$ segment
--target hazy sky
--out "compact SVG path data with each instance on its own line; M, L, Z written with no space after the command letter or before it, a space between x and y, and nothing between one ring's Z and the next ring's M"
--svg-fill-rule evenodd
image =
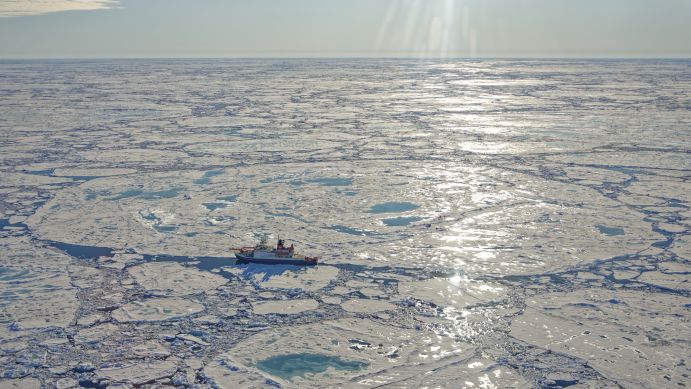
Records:
M482 56L523 57L691 57L691 0L121 0L0 0L0 59L48 57L59 58L82 57L251 57L260 56L281 57L328 56L465 57Z

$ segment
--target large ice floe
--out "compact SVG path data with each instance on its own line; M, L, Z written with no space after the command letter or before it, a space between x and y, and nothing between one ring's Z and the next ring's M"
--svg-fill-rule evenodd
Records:
M690 208L691 80L688 61L348 61L134 60L110 62L0 62L0 133L0 352L0 388L173 388L341 387L438 388L690 387ZM314 267L236 263L232 249L256 244L265 232L286 240L302 254L322 257Z
M133 266L128 268L128 272L133 279L146 290L150 292L162 295L181 296L198 293L215 289L227 282L227 280L221 276L208 272L204 272L197 269L183 266L177 263L165 262L151 262Z
M174 297L170 298L152 298L141 301L134 301L119 308L112 313L113 320L120 322L157 321L175 319L197 313L203 311L203 305L187 299Z
M534 345L556 352L587 360L588 364L606 377L615 377L622 386L667 387L673 382L682 383L686 382L685 372L677 367L685 364L686 342L691 336L691 331L688 326L678 326L688 308L688 298L674 296L662 297L639 291L619 291L595 288L565 293L561 292L541 295L538 300L530 299L524 313L514 319L511 326L512 336Z
M255 335L238 345L230 352L219 357L217 364L224 364L238 367L237 378L224 377L230 383L234 379L243 382L245 375L267 373L284 384L302 386L319 382L325 386L346 382L368 386L380 383L409 379L422 371L426 372L445 365L452 356L458 357L469 354L472 349L472 345L456 342L451 339L431 336L420 339L418 331L378 323L368 320L342 319L333 321L282 328ZM214 369L209 374L218 374Z

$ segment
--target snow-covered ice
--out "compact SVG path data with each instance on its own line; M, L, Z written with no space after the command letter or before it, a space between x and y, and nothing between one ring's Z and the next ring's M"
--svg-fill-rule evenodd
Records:
M0 62L0 159L0 388L145 387L600 387L689 387L690 219L691 74L688 60L623 61L188 60ZM323 257L316 267L236 264L231 248L255 244L264 231L294 243L299 253Z

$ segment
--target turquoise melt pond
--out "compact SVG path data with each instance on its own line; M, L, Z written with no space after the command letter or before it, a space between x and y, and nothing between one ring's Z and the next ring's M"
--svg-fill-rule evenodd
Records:
M324 372L330 367L339 370L360 370L370 364L367 362L343 359L339 357L320 354L306 353L299 353L274 356L258 362L257 367L261 370L274 376L289 380L293 377L299 376L303 377L307 374L312 374Z

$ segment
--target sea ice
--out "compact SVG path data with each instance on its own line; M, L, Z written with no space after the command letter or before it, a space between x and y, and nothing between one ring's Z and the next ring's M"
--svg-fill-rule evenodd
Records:
M327 265L319 265L317 266L293 270L288 270L277 275L273 275L265 281L261 282L261 288L274 288L287 289L298 288L310 291L316 291L325 287L329 282L335 278L339 271L337 268ZM261 273L254 276L259 280L263 280L264 276Z
M141 301L133 301L119 308L112 313L112 318L122 323L131 322L161 321L174 319L190 315L203 311L204 309L203 305L193 301L177 297L172 297L168 298L152 298Z
M416 373L407 371L411 365L424 365L427 371L443 365L449 360L468 353L473 349L470 345L445 338L422 336L414 331L380 324L369 320L353 319L344 319L335 321L311 324L288 328L280 328L260 333L239 344L221 358L228 364L239 367L250 375L268 374L254 368L258 362L272 356L315 352L316 349L321 354L340 357L347 361L356 361L363 362L356 370L339 370L330 368L320 373L292 377L287 381L280 377L271 376L273 379L288 385L309 386L317 383L326 386L349 381L351 386L367 377L381 376L378 380L382 384L412 377Z
M689 152L688 61L411 61L135 60L131 61L0 62L0 133L0 308L0 383L0 387L140 386L297 387L688 387L689 324ZM301 254L322 256L316 267L237 264L231 249L256 244L264 231L286 238Z
M383 311L396 309L396 306L388 302L383 300L367 299L351 299L346 301L345 301L340 304L343 309L349 312L358 313L371 313Z
M318 302L312 299L291 299L289 300L281 300L260 302L253 305L253 309L254 313L259 315L274 314L295 314L316 309L319 305Z
M654 387L666 386L675 382L683 383L688 370L680 363L684 356L682 340L691 336L690 330L678 326L678 315L682 314L689 299L680 296L651 294L634 291L612 291L598 288L581 290L568 293L551 293L528 300L529 307L523 314L514 319L511 325L511 336L546 349L584 359L595 369L608 378L633 386Z
M8 380L4 380L0 379L0 389L38 389L41 387L41 383L39 380L32 378L20 378L22 379Z
M161 295L182 296L199 293L211 290L225 284L227 280L221 276L213 274L209 272L203 272L197 269L183 266L177 263L163 262L151 262L131 267L128 269L128 273L142 286L147 290Z
M155 362L140 362L135 364L119 367L115 367L103 368L96 370L96 374L100 379L108 381L112 383L128 383L137 386L152 382L158 379L173 376L178 369L177 365L171 361L157 361Z

